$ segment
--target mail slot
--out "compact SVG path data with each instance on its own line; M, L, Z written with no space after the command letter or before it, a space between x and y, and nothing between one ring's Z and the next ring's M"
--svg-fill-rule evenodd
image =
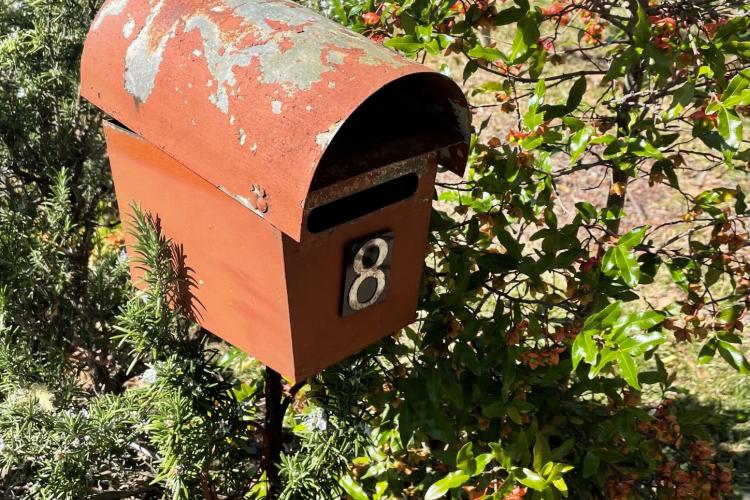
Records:
M121 218L127 222L135 205L157 217L165 234L181 247L190 277L191 307L199 324L293 380L312 375L414 321L436 173L439 165L460 175L465 167L469 137L469 112L464 96L454 81L415 63L292 2L281 0L106 0L92 25L83 50L80 93L109 116L103 126ZM140 270L130 268L137 282Z

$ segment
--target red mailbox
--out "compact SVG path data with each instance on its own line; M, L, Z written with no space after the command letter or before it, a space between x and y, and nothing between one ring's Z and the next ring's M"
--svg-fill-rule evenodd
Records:
M469 114L463 93L450 79L416 64L290 1L274 0L106 0L93 25L83 48L81 94L113 118L103 125L121 217L128 221L133 202L160 218L163 231L183 248L186 266L191 270L193 307L201 325L293 380L312 375L414 320L437 164L462 175L468 150Z

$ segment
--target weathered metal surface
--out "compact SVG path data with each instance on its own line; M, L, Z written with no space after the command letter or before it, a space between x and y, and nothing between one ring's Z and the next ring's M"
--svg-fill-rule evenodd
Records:
M238 204L215 187L142 138L112 124L105 124L105 132L118 202L123 220L130 220L133 201L159 218L162 229L182 250L185 269L191 285L187 292L196 320L206 328L292 380L301 380L341 360L375 341L396 331L414 320L422 268L436 167L433 154L411 160L408 166L420 176L417 192L409 198L328 231L313 235L305 234L302 242L295 241ZM387 293L380 302L346 316L341 315L342 286L344 282L347 245L368 235L386 233L393 233ZM136 281L142 272L131 259L131 271ZM129 233L125 241L131 250L135 240ZM393 173L408 165L401 165L383 170Z
M318 163L339 128L366 98L385 85L406 76L426 73L426 69L288 0L107 0L94 22L85 45L82 62L82 95L132 130L292 238L299 241L306 198ZM440 159L459 173L463 171L466 144L454 148ZM453 100L455 119L468 131L466 104L462 96Z

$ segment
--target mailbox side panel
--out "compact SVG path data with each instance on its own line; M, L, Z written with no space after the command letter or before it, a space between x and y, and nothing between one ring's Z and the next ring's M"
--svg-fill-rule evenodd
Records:
M104 126L108 150L121 218L126 225L132 220L132 204L136 203L158 220L166 236L171 238L184 254L184 263L192 284L188 292L196 321L207 329L285 375L291 376L293 372L288 303L284 275L281 233L256 215L246 210L213 186L137 135L108 123ZM133 263L131 255L131 273L136 283L140 274ZM130 234L125 239L129 251L133 248L134 238Z
M383 337L391 335L415 320L421 274L424 262L436 167L434 160L422 160L430 162L421 175L416 193L409 198L320 234L305 236L300 244L285 236L284 240L287 286L289 293L294 351L295 381L312 375L340 361ZM354 242L385 233L392 237L387 289L385 299L353 314L342 315L347 249Z

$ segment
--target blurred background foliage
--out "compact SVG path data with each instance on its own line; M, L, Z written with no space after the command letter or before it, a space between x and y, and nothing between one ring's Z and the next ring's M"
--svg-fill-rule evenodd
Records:
M0 485L3 498L366 498L722 498L742 495L750 490L749 397L746 315L750 277L748 254L748 107L750 103L750 7L747 2L726 0L605 1L406 0L402 3L346 0L305 3L373 39L448 74L462 84L472 105L475 131L467 178L440 175L417 323L297 387L288 387L279 488L270 492L261 460L264 438L264 377L258 363L195 325L176 299L184 285L175 246L146 213L120 222L114 200L97 113L78 96L78 67L83 38L100 2L79 0L10 0L0 3ZM129 256L147 271L140 292L130 285L122 232L133 231L139 241Z

